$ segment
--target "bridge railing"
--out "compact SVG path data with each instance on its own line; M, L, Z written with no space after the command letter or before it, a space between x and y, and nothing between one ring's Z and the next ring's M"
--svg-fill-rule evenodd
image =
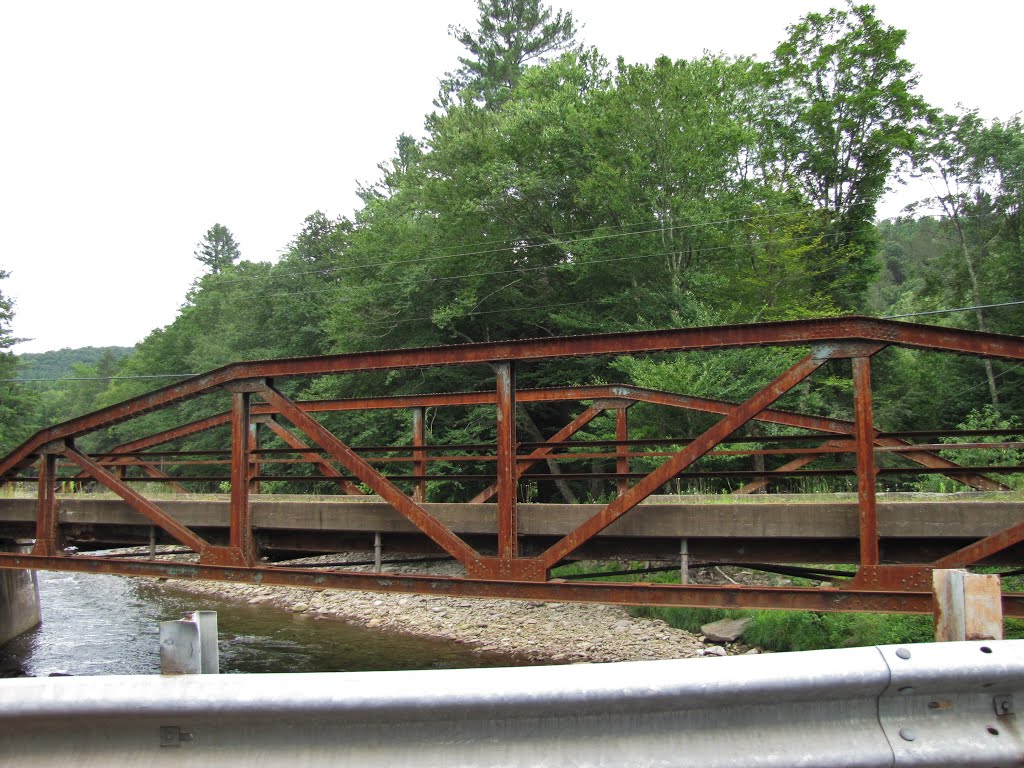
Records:
M1024 338L854 317L517 341L241 363L231 365L43 430L0 462L0 480L34 480L37 490L35 547L30 558L35 567L98 569L94 558L68 554L62 547L57 496L62 464L105 487L169 537L198 554L200 569L233 568L233 578L254 578L262 568L252 523L252 500L264 480L295 476L266 470L282 463L304 462L318 467L317 481L334 483L353 496L369 489L465 568L469 580L542 584L551 596L573 594L566 585L550 582L550 571L661 489L691 473L697 461L709 455L743 453L759 459L789 453L793 459L774 470L747 470L741 492L755 491L778 477L852 471L858 492L859 573L840 596L817 590L778 598L779 607L876 606L890 610L927 610L931 569L973 565L1024 541L1024 522L990 534L925 564L883 565L879 544L876 487L878 473L903 470L878 465L879 454L896 455L917 465L913 472L940 472L980 490L1003 490L993 473L1022 471L1021 467L963 467L936 453L951 446L880 432L873 421L871 358L889 345L1019 361L1024 360ZM799 346L811 351L740 404L624 386L521 390L515 385L518 364L585 356L680 352L764 346ZM493 543L474 546L427 509L427 482L432 479L431 462L453 463L451 455L432 455L424 431L424 408L483 405L494 407L496 440L490 456L465 455L467 464L487 460L494 471L471 476L481 487L472 502L496 501ZM569 472L543 474L534 468L543 462L579 460L573 436L601 413L615 414L616 437L589 455L614 463L614 470L596 475L615 484L615 498L537 552L520 551L519 492L522 482L577 478ZM425 367L491 365L496 382L493 391L301 402L286 396L279 383L282 379ZM226 541L214 541L169 514L158 499L144 495L137 481L164 483L172 490L187 491L189 476L167 474L160 461L224 463L230 489L230 527ZM360 452L324 426L315 415L328 411L407 408L412 414L412 440L399 462ZM98 430L211 393L230 392L231 411L135 440L101 455L87 455L75 441ZM845 421L775 409L773 403L836 360L851 360L854 419ZM638 402L720 415L703 434L667 439L671 449L636 451L639 442L629 440L628 409ZM516 432L516 408L528 403L561 401L590 403L564 427L544 443L522 444ZM773 448L737 449L737 431L757 420L802 429L804 445ZM156 448L218 426L230 431L230 441L223 454L204 456ZM807 469L816 458L846 454L854 460L849 469ZM642 601L697 600L694 586L659 585L667 597ZM269 431L286 444L284 450L261 447L261 431ZM633 471L640 460L660 463L651 471ZM15 557L0 556L0 566L17 567ZM405 461L412 472L384 470ZM765 601L739 591L748 604ZM463 583L436 588L470 590Z

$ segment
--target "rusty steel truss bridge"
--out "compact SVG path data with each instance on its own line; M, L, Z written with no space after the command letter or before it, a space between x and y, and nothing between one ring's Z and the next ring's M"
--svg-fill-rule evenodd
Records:
M946 458L952 449L1019 448L1022 430L887 433L877 428L872 414L871 357L890 346L1024 363L1024 338L860 317L838 318L497 342L232 364L43 430L0 461L0 484L36 493L0 496L0 542L32 542L30 551L0 551L0 567L201 579L307 587L646 605L771 608L835 611L932 612L932 570L994 564L1019 566L1024 558L1024 504L998 479L1022 466L966 466ZM798 347L809 351L741 404L622 385L518 389L516 368L576 357L679 353L761 347ZM682 554L699 562L744 562L784 573L795 563L854 563L857 571L791 570L829 579L827 585L770 587L552 579L552 569L576 559L672 559ZM488 366L496 384L484 391L305 401L286 396L282 380L436 367ZM290 565L276 555L350 551L385 538L391 551L434 553L457 560L466 575L449 577ZM223 392L230 393L231 409L90 455L79 446L83 438L125 421ZM317 413L406 409L411 415L411 444L356 448L326 427ZM854 419L843 420L772 408L774 403L823 368L852 378ZM496 445L427 442L428 408L487 406L496 418ZM876 494L878 476L941 474L986 495L982 501L890 502ZM714 425L695 436L630 437L628 410L637 404L718 415ZM808 502L752 493L785 479L837 475L855 477L856 500ZM537 504L520 501L526 484L557 481L605 482L613 500L602 504ZM548 440L531 443L518 439L516 410L540 403L572 403L576 415ZM733 503L651 497L681 480L742 478ZM269 481L332 483L344 493L330 498L259 493ZM143 543L176 543L197 556L186 562L109 552L111 548ZM455 479L480 488L468 503L429 501L428 481ZM615 440L573 440L590 421L607 412L615 417ZM754 469L698 470L707 456L751 457ZM217 450L184 450L178 441L205 432L224 437ZM190 490L208 487L212 479L230 482L230 497L196 496ZM1024 616L1024 594L1006 593L1002 601L1005 616ZM753 422L786 427L787 435L740 434ZM58 491L87 482L102 485L114 496ZM195 474L195 465L230 467L222 478ZM558 462L589 461L592 471L558 470ZM460 463L494 470L470 475L453 471ZM273 435L285 447L263 448L265 435ZM273 474L302 464L307 475ZM826 470L810 466L825 457L833 460Z

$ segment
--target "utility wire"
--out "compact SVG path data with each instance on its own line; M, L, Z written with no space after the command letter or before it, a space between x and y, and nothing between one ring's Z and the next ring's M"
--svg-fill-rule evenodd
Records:
M317 274L323 274L368 269L383 266L394 266L452 258L459 258L529 250L552 246L562 247L591 242L602 241L647 234L657 234L716 225L804 214L810 215L816 212L802 209L790 209L767 213L726 218L702 222L692 222L667 226L661 225L633 231L620 231L597 235L589 235L564 239L553 238L545 242L523 242L522 238L497 241L486 248L468 251L453 249L443 251L435 249L432 254L409 259L380 261L363 264L342 265L278 273L272 275L222 278L217 281L218 285ZM613 229L623 230L633 226L647 226L646 222L633 224L607 225ZM596 232L600 227L587 230L577 230L578 233ZM483 245L483 241L467 247Z
M879 319L893 319L960 312L1011 306L1024 305L1024 300L1016 300L1014 301L984 305L980 305L939 310L926 311L920 312L895 315L883 316Z

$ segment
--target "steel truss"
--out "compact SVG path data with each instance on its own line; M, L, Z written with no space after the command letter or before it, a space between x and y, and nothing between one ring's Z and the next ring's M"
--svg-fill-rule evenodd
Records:
M880 557L876 502L876 452L887 451L982 490L1006 490L980 468L965 468L934 453L935 449L879 432L874 425L871 390L871 357L889 345L1024 362L1023 338L857 317L504 342L233 364L41 431L0 462L0 481L20 479L35 466L38 486L35 545L31 554L0 553L0 567L157 575L303 586L639 604L930 612L930 570L971 565L1024 541L1024 521L925 564L885 565ZM551 579L551 570L706 455L710 455L753 420L798 428L821 443L742 487L740 494L762 489L775 476L802 472L817 457L835 452L855 453L858 494L860 559L858 575L845 587L828 589L723 587L651 584L570 584ZM441 578L289 569L263 565L252 529L251 496L258 491L263 465L275 461L260 445L261 427L280 437L299 460L314 465L347 494L361 494L356 483L364 484L464 567L469 578ZM623 386L599 386L518 391L515 371L518 363L584 356L694 351L764 346L809 346L810 352L740 404ZM477 549L425 509L429 461L453 458L430 456L425 437L424 408L489 404L496 409L495 479L472 502L498 501L494 551ZM538 554L521 555L516 488L536 464L570 454L559 453L578 431L605 411L616 415L616 439L606 456L614 458L616 498ZM62 547L57 509L58 462L72 464L80 475L106 487L163 532L199 556L198 565L67 554ZM131 487L128 471L137 467L150 480L183 492L186 479L163 472L152 449L212 428L230 426L231 515L228 545L213 544ZM493 391L301 402L289 398L277 383L280 379L418 367L489 364L496 374ZM312 416L319 412L405 408L412 412L411 490L409 494L377 466L383 460L367 459ZM76 446L76 439L129 419L219 390L231 392L232 410L127 443L103 455L88 456ZM631 453L627 410L638 402L719 414L722 419L675 451ZM770 406L830 361L850 359L853 366L854 417L852 422L774 409ZM527 447L517 439L515 423L519 403L588 400L590 404L549 440ZM629 470L631 457L667 456L656 469L638 477ZM1024 615L1024 596L1008 595L1003 601L1007 615Z

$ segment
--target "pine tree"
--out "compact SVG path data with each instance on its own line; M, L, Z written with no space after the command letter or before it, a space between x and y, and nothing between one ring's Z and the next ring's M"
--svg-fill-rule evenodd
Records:
M205 233L203 240L198 243L194 252L195 258L209 267L212 273L217 274L234 264L240 257L239 246L230 231L223 225L216 223Z

